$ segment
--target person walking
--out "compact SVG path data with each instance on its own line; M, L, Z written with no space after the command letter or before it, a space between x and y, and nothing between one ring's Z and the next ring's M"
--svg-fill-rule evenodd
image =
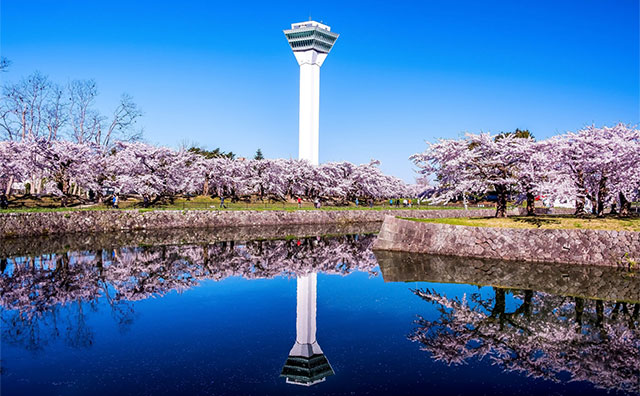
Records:
M116 209L119 208L118 203L119 203L119 199L118 194L114 194L112 202L113 209L114 208Z
M301 205L302 201L300 197L298 197L297 200L298 208L301 208Z
M355 202L356 208L359 204L359 201L357 197L355 200Z
M389 200L389 205L392 206L393 206L393 204L394 200L392 199Z
M221 210L222 208L226 208L226 206L224 202L224 196L221 196L221 202L220 206Z

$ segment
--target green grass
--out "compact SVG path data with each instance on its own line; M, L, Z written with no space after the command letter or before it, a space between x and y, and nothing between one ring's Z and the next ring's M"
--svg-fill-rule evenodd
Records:
M275 210L282 211L315 210L312 202L303 201L301 209L295 202L276 202L262 201L245 202L241 201L237 202L225 201L226 208L220 209L220 198L213 199L207 196L199 196L188 199L184 198L175 199L173 203L158 204L148 208L143 208L139 199L121 199L119 203L119 210L132 209L142 212L160 210L255 210L260 211ZM24 199L12 200L10 208L6 210L0 210L0 213L7 212L61 212L95 210L118 210L102 204L86 205L80 205L76 201L75 206L67 207L60 207L60 202L57 198L45 197L37 199L28 198ZM344 206L322 205L319 210L329 211L358 210L402 210L410 208L391 206L386 203L379 203L370 208L366 205L355 206L354 202ZM423 210L462 209L458 206L442 206L418 205L414 205L409 209Z
M586 218L578 218L574 216L564 215L557 215L553 216L515 216L504 218L453 218L425 219L403 218L409 220L430 223L446 224L464 226L506 228L516 228L525 229L530 228L553 229L582 229L605 230L628 231L640 232L640 217L623 218L619 218L612 216L608 216L601 218L594 217Z

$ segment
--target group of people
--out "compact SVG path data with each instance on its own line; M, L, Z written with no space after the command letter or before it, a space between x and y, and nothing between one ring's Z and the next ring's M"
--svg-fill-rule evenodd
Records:
M320 202L320 201L317 197L314 201L314 208L319 209L321 205ZM298 196L296 200L298 208L302 208L302 198Z
M314 208L318 209L321 207L321 203L319 199L320 198L315 198L313 202L314 202ZM373 199L367 199L367 204L370 208L373 207L374 203ZM302 198L298 197L296 201L297 201L298 208L302 208ZM355 205L358 206L360 205L360 201L357 197L355 200Z
M400 199L390 199L389 201L389 205L393 207L395 202L395 206L398 207L400 206ZM403 207L412 207L412 200L410 199L406 199L402 200Z
M367 199L367 204L370 208L373 207L374 202L373 199ZM359 206L360 202L358 198L356 198L355 201L355 205L358 206Z

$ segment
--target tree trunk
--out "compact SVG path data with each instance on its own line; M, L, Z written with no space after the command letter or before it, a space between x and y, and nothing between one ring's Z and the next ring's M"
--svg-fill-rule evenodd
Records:
M602 301L603 300L597 300L596 303L596 327L601 328L603 327L604 319L604 305Z
M591 202L592 207L591 214L596 215L597 215L597 212L598 202L596 198L597 197L589 196L589 198Z
M527 216L535 216L535 197L533 193L529 192L527 192L526 197L526 204Z
M490 317L499 319L500 326L500 330L502 330L505 317L506 301L506 296L505 289L502 289L494 287L495 297L495 303L491 313Z
M524 303L523 301L524 313L525 317L529 318L531 314L532 309L532 305L533 291L531 290L525 290Z
M38 179L34 179L35 189L35 194L39 196L42 192L42 179L40 178L36 178Z
M34 196L37 195L36 184L36 180L37 180L35 176L34 176L31 181L30 188L30 195Z
M495 189L498 194L496 209L496 213L495 217L506 217L507 203L507 192L505 187L504 186L500 186Z
M600 180L599 184L597 202L597 215L598 217L602 217L604 213L605 205L605 199L607 194L606 183L607 179L604 175Z
M576 332L581 332L583 322L584 304L584 299L576 297L575 300L576 326L577 324Z
M576 198L574 215L579 216L581 216L585 214L585 197L581 196L576 197Z
M206 176L204 181L203 188L203 195L206 196L209 194L209 186L208 179Z
M626 197L623 192L619 192L620 208L619 216L622 217L627 217L630 215L631 203L630 201L626 199Z
M64 179L63 178L62 185L62 192L65 196L69 195L69 190L70 188L68 180Z
M524 317L529 318L531 313L532 307L533 290L524 290L524 296L523 303L513 312L514 316L522 314Z
M497 317L505 313L506 305L506 296L505 289L494 287L495 298L495 302L494 306L490 315L492 317Z
M576 184L577 190L576 202L575 205L576 209L574 215L579 216L586 214L585 209L585 204L586 190L584 186L584 180L582 172L578 171L576 176L577 176Z
M8 181L8 185L7 183L5 194L8 196L11 196L13 181L14 183L14 176L11 176Z

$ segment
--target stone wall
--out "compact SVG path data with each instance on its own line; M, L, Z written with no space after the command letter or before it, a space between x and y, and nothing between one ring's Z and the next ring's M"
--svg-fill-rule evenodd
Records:
M524 229L459 226L446 224L426 223L400 219L393 216L387 216L373 248L377 250L403 251L444 255L542 262L616 266L629 266L630 260L640 261L640 233L624 231L545 229Z
M111 232L125 230L167 229L172 228L204 228L234 226L253 226L319 224L338 224L372 222L383 222L385 215L391 214L403 217L427 218L462 217L487 217L495 214L495 209L453 210L426 210L422 209L394 210L366 210L307 210L285 211L182 210L95 210L56 212L34 212L0 213L0 238L20 237L67 233Z

